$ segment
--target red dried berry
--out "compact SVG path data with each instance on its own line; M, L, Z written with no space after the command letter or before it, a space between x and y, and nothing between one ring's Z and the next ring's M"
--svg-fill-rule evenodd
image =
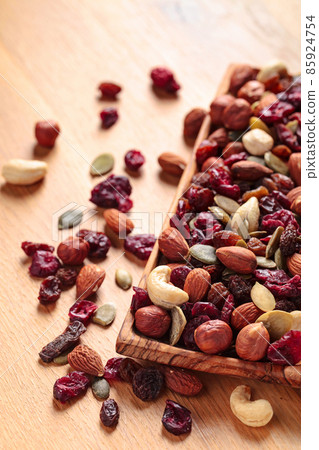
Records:
M301 332L296 330L292 330L288 332L280 339L269 346L267 354L267 358L274 364L287 365L296 365L301 359Z
M119 369L119 374L122 380L128 382L132 382L134 376L137 371L142 368L142 366L131 358L125 358L120 362Z
M125 159L124 157L125 164L128 170L134 171L138 171L141 166L145 163L145 159L143 155L140 151L136 150L129 150L125 155Z
M133 315L134 314L135 316L135 312L139 309L143 307L152 305L152 303L148 295L147 291L141 288L133 286L133 291L134 289L135 293L132 297L131 305L130 309Z
M198 186L191 185L186 194L188 200L190 205L194 210L198 212L207 210L209 206L212 206L214 202L214 195L212 191L210 189L198 187Z
M39 145L50 148L54 146L56 139L60 132L60 128L56 121L50 120L46 120L44 121L40 121L36 123L35 130L35 136L37 140Z
M207 315L211 320L220 318L220 312L218 308L213 304L208 302L198 302L194 304L194 305L191 312L193 318L194 317L203 316Z
M139 369L134 375L132 385L133 389L133 393L139 398L144 401L153 400L158 397L163 385L163 376L161 372L157 369L153 367Z
M233 295L237 303L245 303L250 301L250 296L251 286L242 278L238 275L234 275L229 278L228 290L233 294Z
M45 278L51 275L55 275L60 266L60 262L51 252L42 250L38 250L33 254L31 266L29 267L29 271L31 275L36 277Z
M279 310L284 311L289 313L297 309L295 305L294 302L287 300L280 300L276 302L276 304L274 310Z
M156 87L166 91L168 93L173 93L177 92L180 88L180 86L176 81L173 74L169 69L162 67L157 67L152 70L150 75L154 85Z
M71 322L75 321L79 321L86 325L88 324L90 320L94 313L97 309L98 308L96 304L90 301L86 300L80 300L76 302L75 302L71 307L68 314Z
M56 380L53 390L53 394L54 398L62 403L66 403L70 399L77 397L85 393L90 383L89 378L82 372L74 371L63 377Z
M209 158L213 156L217 156L218 152L218 145L216 141L210 142L212 141L205 140L204 139L199 146L196 151L196 160L199 168L201 168L204 162Z
M23 243L22 241L21 247L27 256L32 257L35 253L36 251L40 250L47 251L53 253L54 251L54 247L47 244L39 243L33 243L29 241L24 241Z
M104 371L104 378L108 381L122 381L122 379L119 372L119 368L121 363L124 358L120 357L116 357L108 360L105 366Z
M108 129L116 123L119 117L118 113L116 108L110 107L108 107L101 111L100 116L102 123L102 128Z
M242 153L234 154L230 156L226 159L225 158L224 163L226 166L231 168L232 165L237 162L242 161L247 159L247 153L245 152L240 152Z
M294 254L296 252L297 244L297 231L293 224L288 224L288 225L283 232L280 238L280 248L282 255L286 256L290 256Z
M190 302L186 302L180 306L187 321L188 323L192 318L192 311L194 304Z
M156 239L153 234L141 234L139 235L128 236L124 242L124 249L129 252L134 254L138 258L142 260L147 260L152 252Z
M183 289L186 278L191 269L190 267L183 265L172 270L170 277L170 282L174 284L177 288Z
M91 192L91 196L90 201L98 206L106 208L116 208L123 212L128 212L132 208L133 204L132 200L129 197L132 191L131 185L127 177L123 176L117 176L113 174L108 177L107 179L95 186Z
M105 258L111 246L111 242L109 238L102 232L98 232L82 229L75 235L85 240L89 245L89 251L88 256L92 258Z
M78 273L75 269L67 268L69 269L64 268L60 268L56 273L56 276L60 281L63 288L70 287L74 286L75 285Z
M230 321L232 313L235 308L235 302L234 297L231 293L226 299L222 309L220 319L228 324L230 324Z
M282 144L286 145L293 151L297 152L301 151L301 148L300 141L297 134L293 134L293 133L286 125L282 124L277 124L276 129L278 137Z
M230 246L235 246L238 241L242 240L242 237L236 233L232 231L225 230L221 230L221 231L216 232L213 237L213 245L216 249L221 247Z
M275 173L271 175L271 179L276 185L278 190L285 194L286 194L295 187L295 185L292 179L285 175L279 173Z
M162 419L162 422L167 431L175 435L181 435L187 433L191 431L192 423L191 412L186 408L175 402L171 400L166 400L166 405Z
M61 294L61 284L59 279L55 276L50 276L46 278L41 282L40 289L38 299L42 304L52 303L58 300Z
M288 116L295 111L295 108L289 103L282 101L278 101L274 103L269 106L269 105L262 109L259 116L261 120L267 124L272 124L280 122L286 117Z
M286 273L284 270L278 270L260 269L256 269L254 273L254 275L258 281L264 282L268 281L268 282L280 285L287 284L285 283L289 282L290 278Z
M114 99L116 96L122 89L120 86L114 83L110 82L103 82L99 85L98 89L100 90L102 96Z
M287 283L279 285L277 283L273 283L267 280L264 285L266 288L270 290L275 297L279 299L292 298L299 297L301 294L301 279L299 275L295 275L294 277L290 279Z
M113 427L117 425L119 418L119 409L117 404L115 400L113 399L108 399L103 402L100 412L100 419L104 426L109 427Z

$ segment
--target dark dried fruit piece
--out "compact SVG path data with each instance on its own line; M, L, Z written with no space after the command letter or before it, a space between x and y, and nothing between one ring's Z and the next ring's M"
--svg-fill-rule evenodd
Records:
M103 402L100 412L100 419L104 426L109 427L113 427L117 425L119 418L119 409L117 404L115 400L113 399L108 399Z
M170 277L170 282L174 284L177 288L183 289L186 278L191 269L190 267L183 265L185 266L176 267L176 268L172 270Z
M228 287L230 291L233 295L237 303L245 303L249 301L250 301L250 296L251 286L242 278L238 275L234 275L229 278L229 282Z
M218 282L213 284L212 285L209 292L208 293L208 298L207 296L208 302L212 302L215 306L221 310L223 306L226 299L230 293L228 289L226 287L222 282Z
M260 239L253 237L247 242L247 245L248 249L252 251L256 256L265 256L266 250L266 246Z
M79 321L86 325L90 322L90 320L94 313L98 308L98 306L94 303L90 301L86 300L79 300L73 304L69 310L69 314L70 320L71 322L75 321Z
M198 377L192 374L187 372L183 369L179 369L174 367L167 366L163 366L162 369L164 376L166 386L172 391L182 395L189 396L195 396L201 391L203 386L201 382Z
M187 433L191 431L192 423L191 412L186 408L175 402L171 400L166 400L166 405L162 419L162 422L167 431L175 435L179 435Z
M274 296L279 299L292 298L299 297L301 294L301 279L299 275L295 275L294 277L290 279L287 283L279 285L275 283L271 283L268 279L264 285L264 286L271 291Z
M89 251L88 256L92 258L105 258L111 246L111 242L109 238L102 232L98 232L82 229L75 235L85 240L89 245Z
M112 174L108 178L97 185L92 189L90 201L98 206L106 208L114 208L118 209L122 212L128 212L132 208L133 204L132 200L129 197L132 191L131 185L127 177L123 176L119 176Z
M110 82L103 82L99 85L98 89L100 90L102 96L114 99L116 96L122 89L120 86L114 83Z
M193 307L192 310L192 317L196 317L206 315L210 317L210 319L219 319L220 317L220 312L218 308L213 304L209 302L196 302Z
M142 368L142 365L141 365L134 360L130 358L125 358L121 360L119 367L119 374L122 380L131 383L135 374L138 370Z
M274 364L287 365L295 365L300 362L301 358L301 331L291 330L282 336L279 340L274 342L269 346L267 354L267 358Z
M185 347L191 350L199 350L195 342L194 333L197 327L198 327L203 323L208 321L212 319L207 315L202 315L204 316L199 316L194 318L189 321L185 327L183 332L182 337Z
M287 312L291 312L297 309L293 301L285 300L279 300L278 302L277 300L274 310L279 310Z
M51 342L44 347L42 349L39 355L42 361L46 363L51 362L55 358L65 352L76 344L77 344L81 335L86 331L86 327L80 321L75 321L70 324L62 334L57 337Z
M108 360L105 366L104 371L104 378L108 381L121 381L122 379L120 375L119 370L120 365L124 358L120 357L116 357Z
M232 313L235 308L235 302L234 297L231 293L226 299L222 309L220 319L228 324L230 324L230 321Z
M152 305L152 303L148 295L147 291L141 288L133 286L133 291L134 289L135 293L132 297L131 306L130 308L132 313L135 314L135 312L139 309L143 307Z
M33 253L31 266L29 268L30 275L41 278L45 278L51 275L55 275L60 266L60 261L49 251L39 250Z
M297 243L297 231L293 224L289 224L283 232L280 238L280 245L279 245L281 252L283 256L289 256L293 255L296 251Z
M59 280L56 276L50 276L45 279L41 282L40 289L38 299L42 304L52 303L58 300L60 296L61 292L61 284Z
M177 92L180 88L180 86L176 81L174 77L174 75L169 69L162 67L157 67L152 70L150 75L153 82L154 86L163 90L167 92L168 93L173 93Z
M132 385L134 394L139 398L144 401L148 401L157 398L162 388L163 384L163 376L161 372L157 369L152 367L144 368L137 371L134 376Z
M78 273L75 269L67 268L69 269L64 268L60 268L56 273L56 276L60 281L63 288L70 287L74 285L75 285Z
M24 241L23 243L22 241L21 248L22 248L26 255L32 257L35 253L36 251L41 250L53 253L54 251L54 247L47 244L41 243L35 243L28 241Z
M59 379L55 382L53 390L53 394L54 398L62 403L66 403L70 399L77 397L85 393L90 383L89 378L82 372L73 371L67 375Z
M118 113L116 108L110 107L108 107L101 111L100 116L102 123L102 127L106 129L110 128L110 127L116 123L119 117Z
M218 146L217 142L207 141L209 140L203 140L199 146L196 151L196 160L199 167L200 168L201 168L204 162L209 158L215 156L217 156L218 152Z
M156 241L155 235L151 234L140 234L138 235L128 236L125 240L124 245L124 249L129 252L133 253L136 257L142 260L147 260L149 257Z
M136 150L129 150L125 155L124 159L127 169L133 171L138 171L141 166L145 163L145 159L143 155L140 151Z

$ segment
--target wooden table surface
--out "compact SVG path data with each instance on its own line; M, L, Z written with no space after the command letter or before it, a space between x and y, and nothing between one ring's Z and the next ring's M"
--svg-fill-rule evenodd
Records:
M100 213L88 218L94 206L88 201L90 189L99 181L89 176L89 163L102 152L112 152L116 158L114 173L124 175L123 156L129 148L138 148L145 154L147 161L139 177L132 178L134 207L132 212L144 212L150 219L151 232L158 221L158 212L166 213L178 181L161 175L156 158L162 151L174 151L188 159L190 152L182 137L182 122L186 112L196 106L208 107L223 73L230 62L246 62L259 66L273 58L284 59L293 72L298 72L300 60L299 19L299 1L169 0L108 1L70 0L1 0L0 8L0 141L1 163L13 157L45 160L49 165L49 172L44 182L29 188L11 187L1 181L1 263L0 278L1 286L0 359L1 415L0 448L114 449L149 448L262 448L300 448L300 394L293 389L249 381L256 398L267 398L274 407L274 417L269 425L261 429L248 428L237 420L230 411L229 398L232 389L246 380L201 374L205 388L198 397L186 399L167 391L155 402L145 404L134 397L128 384L112 384L111 395L118 402L121 413L120 421L115 431L106 431L99 422L100 404L89 391L85 397L64 407L57 406L51 397L54 381L67 372L69 366L41 365L38 360L38 351L63 330L68 322L67 313L75 298L74 288L63 294L55 306L48 308L39 306L37 298L40 281L28 276L29 261L20 248L22 240L56 243L70 234L67 230L57 234L56 218L71 202L87 208L85 227L95 220L103 231L103 221ZM114 324L105 330L92 323L82 341L98 350L105 361L115 355L115 340L130 303L132 291L124 292L114 282L115 269L121 267L129 269L136 285L144 268L123 254L121 248L112 248L101 265L107 270L106 279L98 294L97 302L114 301L118 309ZM166 398L177 400L193 411L193 430L189 436L179 438L169 434L162 427L161 420ZM148 72L155 65L165 65L173 70L182 87L177 99L158 98L150 87ZM45 153L35 146L34 123L42 117L57 119L62 131L54 149ZM113 80L124 86L117 102L101 102L95 88L102 80ZM101 108L116 104L121 119L111 130L101 130L98 116ZM142 230L148 232L147 220L142 220Z

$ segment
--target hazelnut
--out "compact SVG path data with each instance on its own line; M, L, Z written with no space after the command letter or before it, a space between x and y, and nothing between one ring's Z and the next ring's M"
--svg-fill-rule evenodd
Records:
M237 96L246 100L251 104L255 102L260 100L261 96L265 93L265 88L264 84L258 81L254 80L250 80L241 87L238 92Z
M195 108L190 111L186 116L184 120L184 129L183 133L185 138L195 139L197 136L203 122L207 113L204 109L200 108Z
M229 90L233 95L237 95L238 90L247 82L255 78L255 71L251 66L244 64L237 66L234 70L231 77Z
M225 350L230 346L232 339L233 335L230 326L225 322L217 319L208 321L200 325L195 331L194 335L195 341L200 350L205 353L212 354L216 354L221 352Z
M73 237L71 236L59 244L57 251L57 254L64 264L69 265L81 265L88 254L89 250L89 244L84 239L77 237Z
M243 142L232 141L234 142L229 142L223 150L222 152L222 156L225 160L226 159L235 154L239 154L240 153L245 152L245 149L242 143Z
M223 112L226 107L232 104L235 100L233 96L228 94L224 94L224 95L219 96L211 103L210 107L210 111L211 121L213 125L221 126L223 124L222 117Z
M35 136L38 142L38 144L44 147L53 147L55 143L55 141L58 136L60 132L60 128L56 121L50 120L46 120L48 121L40 121L36 123L35 130Z
M251 155L258 156L263 156L267 152L272 149L274 143L274 139L268 133L261 129L255 128L245 133L242 139L245 148Z
M160 338L167 332L170 326L171 322L171 318L168 312L160 307L155 305L151 305L138 309L135 314L135 325L138 330L143 334L149 337Z
M245 360L254 361L258 361L262 359L266 356L268 347L269 347L270 337L268 332L264 325L260 322L261 323L252 323L244 327L239 333L236 340L236 351L239 357Z
M234 130L241 130L247 128L249 124L249 119L252 115L252 111L250 105L246 100L242 99L236 99L233 103L225 108L223 112L222 117L223 123L225 127Z
M213 133L209 135L208 140L213 142L217 142L219 148L223 148L228 144L229 140L228 134L226 129L224 128L218 128L218 129L213 132Z
M259 102L253 110L255 116L257 117L261 115L262 110L268 106L269 106L277 101L279 101L278 100L275 94L271 93L266 93L266 94L262 96L261 100Z

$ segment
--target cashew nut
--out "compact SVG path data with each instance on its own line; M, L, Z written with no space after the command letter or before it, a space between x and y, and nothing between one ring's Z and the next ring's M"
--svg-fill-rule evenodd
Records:
M189 297L186 292L169 283L170 279L171 269L167 266L163 265L155 268L149 275L147 281L147 289L149 296L151 300L154 304L162 307L167 309L171 309L175 306L178 306L188 301Z
M271 405L268 401L263 399L259 399L254 401L250 401L251 397L251 390L249 386L244 385L240 385L235 388L231 395L230 400L230 405L233 413L240 421L246 425L253 427L260 427L266 425L271 419L273 415L273 410Z
M47 163L42 161L17 159L12 159L3 165L2 170L2 175L8 183L19 185L30 185L35 183L41 180L46 175L47 171Z
M276 61L272 61L265 66L261 68L261 69L258 73L256 79L261 82L265 82L276 76L285 76L287 73L287 68L285 64L283 62L275 60Z

